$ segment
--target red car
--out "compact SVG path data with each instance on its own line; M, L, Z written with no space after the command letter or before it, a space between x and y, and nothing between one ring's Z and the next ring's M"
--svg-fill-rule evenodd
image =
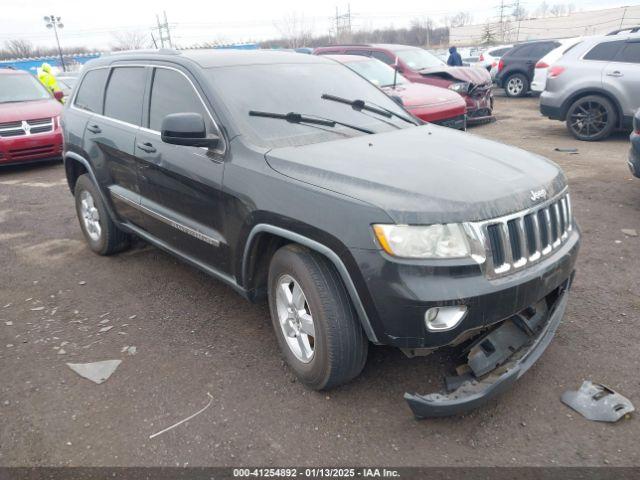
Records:
M61 159L62 145L62 134L60 126L60 115L62 111L62 105L34 76L24 71L9 69L0 69L0 166L20 164L33 162L57 160Z
M388 66L374 58L355 55L327 55L327 57L344 64L367 80L380 88L389 96L399 98L406 109L415 116L425 121L445 126L464 130L466 126L466 105L461 96L447 89L409 82L404 76Z
M464 98L467 108L467 123L474 123L483 122L493 119L493 101L491 76L485 69L473 67L451 67L434 55L423 49L418 47L390 44L370 44L366 45L350 45L321 47L314 50L314 54L318 55L335 54L358 55L373 57L395 68L412 82L447 88L459 94Z

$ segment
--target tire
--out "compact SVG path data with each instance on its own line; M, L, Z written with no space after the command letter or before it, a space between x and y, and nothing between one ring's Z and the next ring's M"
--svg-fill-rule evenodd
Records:
M273 325L280 348L287 363L302 384L315 390L328 389L350 381L359 375L367 359L368 342L353 308L343 282L334 268L324 257L301 246L292 244L282 247L274 255L269 266L269 304ZM291 302L285 293L285 285L289 290ZM302 297L294 285L300 286ZM308 318L312 318L310 333ZM301 299L297 304L294 298Z
M568 109L566 117L566 124L569 131L576 139L584 141L598 141L606 138L612 133L616 126L618 117L616 109L610 100L605 97L598 95L590 95L576 100Z
M519 73L515 73L508 76L504 83L504 87L505 93L508 97L512 98L521 97L525 96L530 90L530 83L528 78L523 74Z
M107 211L97 188L88 175L83 173L78 179L74 188L76 211L80 225L86 241L92 251L100 255L110 255L124 250L130 246L130 236L118 228L109 215Z

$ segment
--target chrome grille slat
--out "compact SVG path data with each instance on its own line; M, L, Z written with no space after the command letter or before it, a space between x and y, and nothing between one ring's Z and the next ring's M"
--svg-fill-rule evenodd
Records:
M25 121L11 122L0 124L0 137L11 137L33 135L41 133L45 133L53 131L54 123L54 118L41 118L39 119L34 119ZM25 128L24 123L29 126ZM30 133L26 133L28 129Z
M476 227L483 231L485 248L487 252L486 261L486 275L493 278L504 275L538 261L545 257L565 242L571 230L572 219L569 195L564 193L544 203L522 212L503 217L476 223Z

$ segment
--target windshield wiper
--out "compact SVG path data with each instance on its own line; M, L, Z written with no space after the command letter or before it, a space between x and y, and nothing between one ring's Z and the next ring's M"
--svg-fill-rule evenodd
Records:
M357 111L366 111L378 114L387 118L395 117L413 125L419 125L416 121L385 108L360 99L351 100L341 97L328 94L322 94L321 99L327 100L345 104L350 106Z
M303 114L292 112L285 114L271 112L255 111L252 110L248 112L250 116L279 119L284 120L290 123L301 124L319 125L333 128L337 125L342 126L368 134L374 134L374 131L364 128L330 119L319 117L303 115Z

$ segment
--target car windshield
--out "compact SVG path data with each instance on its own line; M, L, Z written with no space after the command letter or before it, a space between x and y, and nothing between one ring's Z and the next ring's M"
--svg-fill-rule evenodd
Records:
M414 49L399 50L393 52L410 68L414 70L419 70L436 67L440 67L446 65L446 63L434 55L425 50L417 48L412 48Z
M407 79L400 74L395 70L382 62L375 59L370 60L347 62L344 64L346 65L372 83L377 86L382 87L392 86L394 83L394 74L396 77L396 83L397 85L409 83Z
M0 77L0 103L18 102L38 100L51 98L49 93L36 78L31 75L25 74L2 74Z
M208 70L210 79L218 96L224 102L221 106L240 132L254 144L267 147L295 146L336 140L365 134L339 124L332 128L319 125L292 123L283 120L249 115L250 110L286 114L292 112L306 116L334 120L378 133L412 126L397 118L387 118L372 112L354 110L351 106L322 99L323 94L342 97L352 100L363 100L372 106L377 105L406 117L407 113L385 94L343 65L333 63L299 63L260 65L246 65L212 68Z

